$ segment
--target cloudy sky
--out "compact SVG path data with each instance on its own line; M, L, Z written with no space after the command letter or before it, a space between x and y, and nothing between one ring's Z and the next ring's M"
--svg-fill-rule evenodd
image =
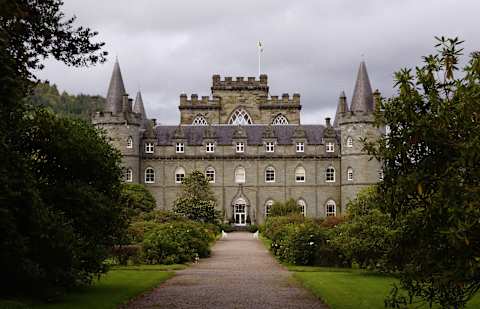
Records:
M434 36L458 36L465 40L465 53L480 49L480 31L479 24L480 0L316 0L308 1L250 0L237 1L161 0L65 0L64 10L68 16L77 15L78 23L99 31L98 39L106 42L105 49L110 53L108 63L90 68L70 68L50 60L46 61L46 69L39 74L40 78L47 79L69 93L106 94L114 60L118 55L127 91L132 97L141 88L148 116L164 124L175 124L179 122L178 104L180 93L210 95L211 75L218 73L224 76L257 76L257 41L261 40L265 47L262 56L262 73L268 74L271 95L298 92L302 95L302 123L323 123L325 117L334 115L338 95L343 89L351 97L359 63L363 58L366 62L373 88L378 88L384 96L392 95L392 73L400 68L418 64L422 56L434 52Z

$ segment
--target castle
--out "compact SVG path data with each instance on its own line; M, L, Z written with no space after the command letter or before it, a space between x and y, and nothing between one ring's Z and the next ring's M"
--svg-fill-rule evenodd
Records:
M360 190L379 181L382 177L380 163L364 152L361 138L372 140L383 134L383 130L374 126L374 112L380 95L378 91L373 94L364 61L360 65L350 107L343 91L340 96L334 121L326 117L324 125L302 125L300 119L300 94L270 95L267 74L258 77L223 77L213 74L211 96L180 95L180 124L175 126L157 125L155 119L148 119L140 91L133 102L126 93L118 60L114 66L108 90L105 111L97 112L92 119L95 126L105 129L112 142L122 153L125 170L125 182L144 183L154 196L160 209L171 209L176 198L180 191L183 178L195 169L204 172L210 183L225 220L240 226L252 223L262 223L274 201L284 201L290 198L295 199L303 214L309 217L321 217L339 215L343 213L349 200L353 199Z

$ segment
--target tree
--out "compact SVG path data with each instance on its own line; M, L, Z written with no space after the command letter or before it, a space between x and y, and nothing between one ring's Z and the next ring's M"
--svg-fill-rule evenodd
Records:
M467 64L459 76L457 66L460 61L462 40L438 38L438 54L423 57L424 64L412 73L412 69L403 69L395 74L395 85L398 90L396 95L381 102L382 112L377 115L378 124L388 125L389 133L376 143L368 143L366 149L384 162L384 180L380 183L377 198L380 211L388 217L388 224L393 231L392 248L385 254L386 268L399 273L401 286L408 291L410 296L419 298L431 304L438 303L444 308L463 308L466 303L480 288L480 122L480 53L472 53ZM392 299L390 304L394 305L398 299Z
M147 213L153 211L156 205L155 199L151 193L146 189L144 185L140 184L123 184L122 189L122 195L121 199L125 206L128 211L130 218L139 216L143 213Z
M198 171L194 171L185 177L182 183L182 187L183 189L181 195L174 201L174 212L182 215L192 220L210 223L217 223L221 214L216 209L217 202L210 187L208 180L202 172Z
M118 199L120 191L120 156L107 142L106 138L90 125L80 121L59 118L46 111L31 109L24 101L35 80L33 70L42 68L42 60L51 56L69 65L83 66L105 61L106 52L101 51L102 43L93 43L94 32L87 28L74 28L74 18L66 19L60 10L62 0L22 0L14 1L0 0L0 85L0 182L0 294L22 293L50 294L60 287L66 288L81 283L89 283L93 277L105 271L103 262L110 247L126 228L124 212Z

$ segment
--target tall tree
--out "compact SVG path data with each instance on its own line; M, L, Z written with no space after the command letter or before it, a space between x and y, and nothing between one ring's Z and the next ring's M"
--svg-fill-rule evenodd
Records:
M389 227L393 232L391 242L392 246L388 251L385 258L387 268L400 274L401 287L407 290L410 295L430 303L436 303L445 308L463 308L466 303L480 288L480 92L480 53L473 53L461 73L457 67L462 54L461 41L457 39L438 38L438 54L423 57L424 64L414 70L404 68L395 74L397 94L381 103L382 113L377 114L379 123L388 126L389 133L377 143L366 145L369 151L384 162L384 180L379 184L377 204L388 220ZM393 299L390 304L394 305L398 299Z

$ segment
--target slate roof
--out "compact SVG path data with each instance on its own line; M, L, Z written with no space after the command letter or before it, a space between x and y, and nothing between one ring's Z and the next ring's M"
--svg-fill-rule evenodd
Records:
M105 109L115 114L122 112L122 108L123 96L126 93L121 72L118 60L118 58L115 63L114 67L110 81L107 95Z
M212 125L211 128L215 133L215 140L220 145L231 145L233 135L236 125ZM208 126L189 126L182 126L187 145L202 145L204 133ZM271 126L275 134L277 140L277 144L284 145L293 144L292 138L295 130L299 125L280 125L276 126ZM252 145L262 145L264 140L262 136L268 125L248 125L243 127L247 134L247 144ZM323 125L300 125L305 129L307 144L316 145L322 144L322 139L325 128ZM170 126L160 125L155 128L158 145L173 145L174 135L175 131L178 126ZM339 135L339 131L337 131L337 139Z
M372 90L367 71L365 62L362 61L359 68L356 82L353 94L352 99L350 110L356 112L370 112L374 110L374 102Z

